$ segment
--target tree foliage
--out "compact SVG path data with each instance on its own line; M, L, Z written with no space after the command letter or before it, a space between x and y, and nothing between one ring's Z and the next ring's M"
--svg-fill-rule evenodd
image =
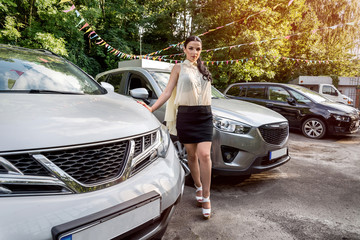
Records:
M115 68L120 59L89 39L83 31L79 31L79 20L73 12L66 13L62 10L69 9L72 2L82 16L106 42L123 52L136 55L154 52L183 41L185 37L191 34L198 35L208 31L235 21L235 23L202 36L204 50L243 44L242 46L214 51L202 52L202 58L206 61L215 61L208 66L213 75L215 85L221 89L232 83L242 81L265 81L286 82L301 75L358 76L359 61L348 61L354 58L354 50L359 48L359 30L360 24L359 3L355 0L297 0L288 5L289 0L264 0L260 1L242 0L228 0L224 1L210 0L78 0L60 4L60 0L0 0L0 43L12 44L32 48L45 48L72 61L93 76L102 71ZM287 58L317 60L329 60L329 64L292 61ZM177 47L161 53L166 55L182 52L181 48ZM232 60L243 59L231 64L217 64L216 61ZM327 27L344 24L332 29ZM291 36L288 40L285 36ZM345 24L351 22L356 24Z

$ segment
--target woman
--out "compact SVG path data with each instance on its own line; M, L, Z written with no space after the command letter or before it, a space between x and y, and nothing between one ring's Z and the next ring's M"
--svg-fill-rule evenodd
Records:
M159 108L168 100L165 117L170 133L178 136L180 142L184 144L188 157L188 163L196 189L196 196L197 204L202 207L202 213L205 219L209 219L211 214L210 194L211 172L212 165L210 155L213 127L212 123L211 102L211 84L212 78L210 72L203 64L200 58L200 54L202 49L202 43L200 38L196 36L190 36L185 41L183 49L186 55L186 59L183 63L175 65L171 72L169 81L165 89L156 102L150 107L144 103L140 103L152 112Z

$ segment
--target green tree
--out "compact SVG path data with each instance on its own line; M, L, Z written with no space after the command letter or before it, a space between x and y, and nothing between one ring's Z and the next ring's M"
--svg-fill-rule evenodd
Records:
M33 48L45 48L70 60L92 75L116 67L118 61L126 60L109 53L108 49L95 43L86 32L78 30L86 21L98 35L109 44L121 52L138 55L153 52L181 42L190 34L197 35L235 21L237 22L202 36L204 49L227 48L201 53L204 61L216 61L208 65L214 77L214 84L221 89L234 82L245 81L268 81L285 82L300 75L317 75L350 76L358 74L359 65L358 61L349 61L359 43L359 24L347 24L359 22L359 3L355 0L296 0L288 7L289 0L265 0L261 1L241 0L229 0L223 1L205 0L76 0L60 4L60 0L0 0L0 42ZM159 52L157 56L182 53L181 47L173 47L166 51ZM81 14L80 18L72 11L66 14L63 10L69 9L73 2ZM335 60L328 63L306 62L299 59L316 60ZM346 24L332 29L327 28L339 24ZM215 62L229 60L231 64ZM228 48L228 46L243 44L239 47ZM184 56L180 56L175 59L183 60ZM84 18L84 23L79 22Z

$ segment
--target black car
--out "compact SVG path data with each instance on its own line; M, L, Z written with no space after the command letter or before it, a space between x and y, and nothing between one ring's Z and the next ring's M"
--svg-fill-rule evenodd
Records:
M229 98L244 100L267 107L281 114L288 119L290 128L297 129L301 129L302 133L307 137L317 139L324 137L325 134L334 135L339 135L355 133L359 130L359 125L360 111L350 106L334 102L313 91L301 86L288 84L274 83L253 82L251 83L236 83L228 86L224 93Z

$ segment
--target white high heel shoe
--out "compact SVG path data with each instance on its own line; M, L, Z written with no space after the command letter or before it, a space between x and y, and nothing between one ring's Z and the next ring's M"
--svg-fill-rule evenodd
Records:
M196 198L198 208L199 207L203 206L202 205L203 197L201 196L195 196ZM196 189L196 193L200 191L202 191L202 186L198 187L194 184L194 185Z
M207 209L208 208L202 208L202 213L205 220L206 218L206 220L210 219L211 213L211 208ZM202 203L210 202L210 196L206 198L204 198L202 199Z

